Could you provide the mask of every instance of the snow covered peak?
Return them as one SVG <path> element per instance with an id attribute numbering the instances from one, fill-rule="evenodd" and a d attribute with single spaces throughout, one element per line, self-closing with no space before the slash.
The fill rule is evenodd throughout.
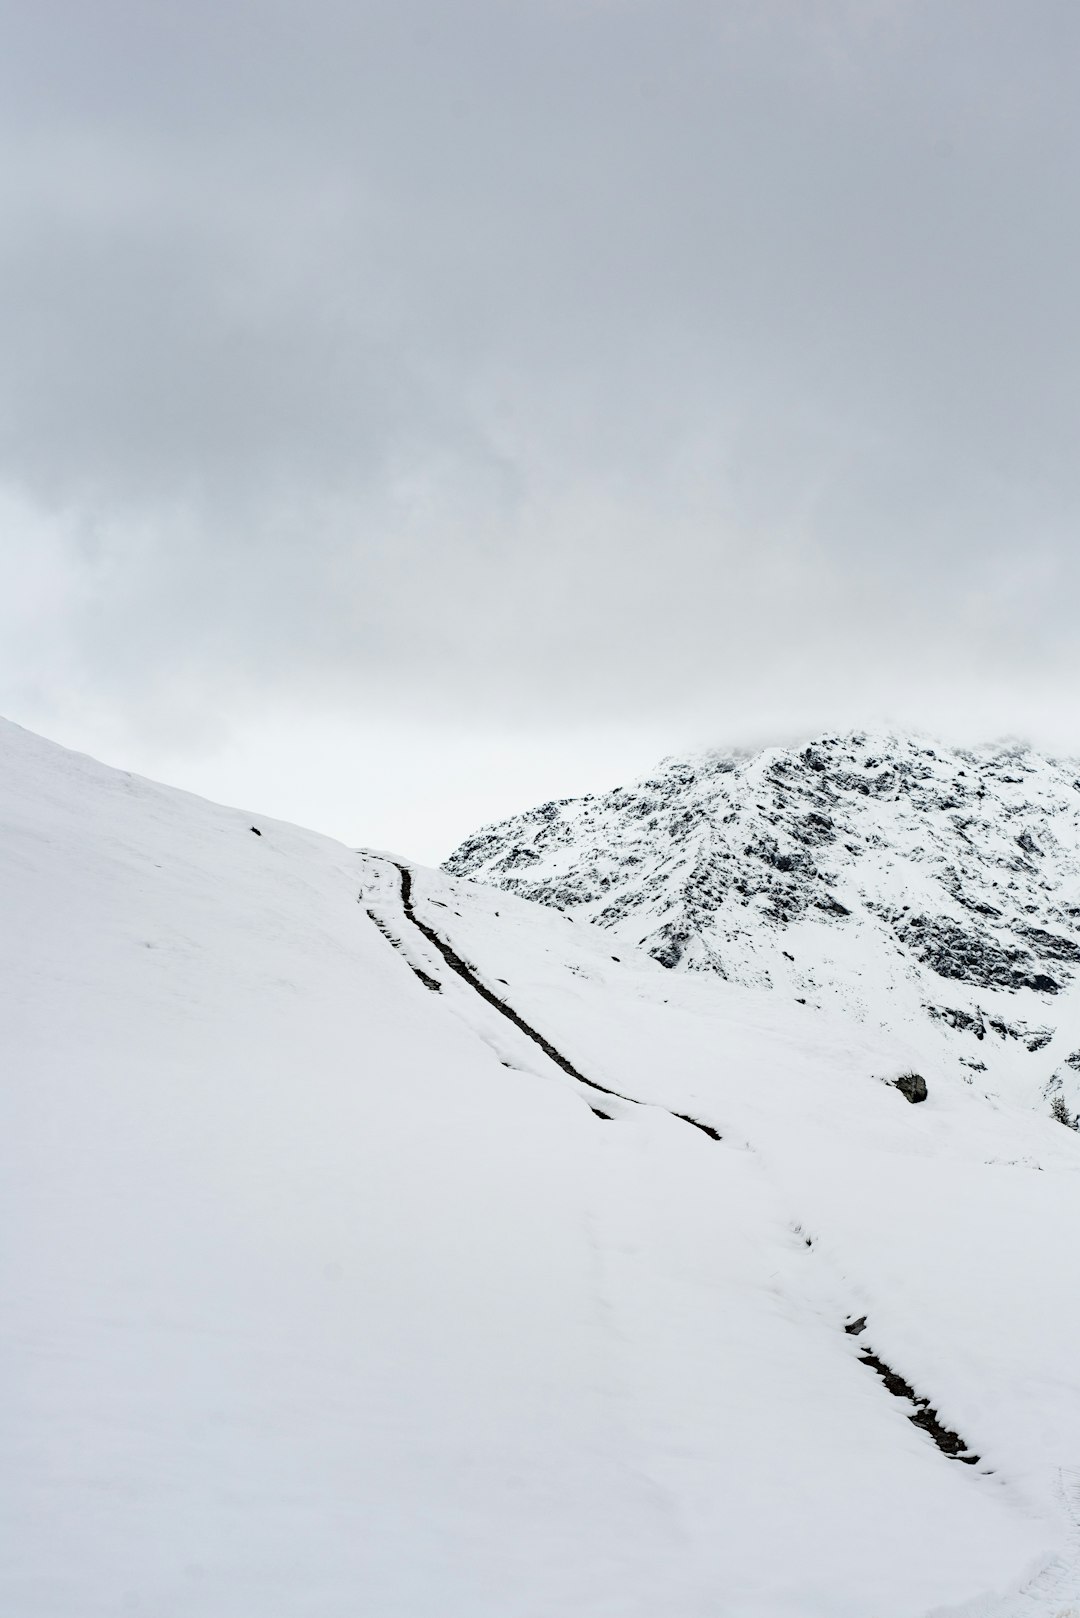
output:
<path id="1" fill-rule="evenodd" d="M 958 1036 L 947 1048 L 974 1071 L 986 1071 L 988 1029 L 1011 1055 L 1050 1051 L 1024 1075 L 1039 1078 L 1038 1092 L 1077 1085 L 1068 1060 L 1080 1045 L 1073 991 L 1080 967 L 1080 768 L 1016 745 L 960 750 L 906 735 L 858 733 L 820 737 L 804 746 L 668 760 L 649 778 L 604 794 L 544 804 L 471 836 L 446 861 L 446 870 L 572 912 L 646 949 L 666 967 L 712 972 L 736 982 L 774 987 L 815 1004 L 830 997 L 856 1016 L 890 1026 L 926 1016 Z"/>

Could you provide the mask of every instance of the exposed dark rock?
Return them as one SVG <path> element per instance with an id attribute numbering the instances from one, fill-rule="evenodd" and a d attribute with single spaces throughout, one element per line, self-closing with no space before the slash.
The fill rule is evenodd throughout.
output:
<path id="1" fill-rule="evenodd" d="M 1027 925 L 1016 929 L 1030 944 L 1035 954 L 1044 959 L 1069 962 L 1080 962 L 1080 944 L 1071 939 L 1065 938 L 1038 927 Z"/>
<path id="2" fill-rule="evenodd" d="M 867 1347 L 859 1355 L 860 1362 L 872 1369 L 880 1376 L 889 1394 L 914 1406 L 914 1410 L 907 1416 L 910 1421 L 928 1434 L 943 1453 L 968 1465 L 976 1465 L 980 1457 L 972 1452 L 966 1442 L 954 1431 L 947 1429 L 940 1420 L 937 1411 L 931 1407 L 928 1399 L 917 1394 L 912 1386 Z"/>
<path id="3" fill-rule="evenodd" d="M 760 860 L 774 869 L 785 873 L 799 871 L 806 877 L 812 879 L 818 875 L 817 869 L 809 855 L 800 848 L 789 850 L 782 849 L 774 837 L 764 836 L 747 845 L 743 851 L 746 856 Z"/>
<path id="4" fill-rule="evenodd" d="M 818 845 L 831 843 L 837 838 L 833 822 L 830 817 L 816 812 L 811 812 L 792 824 L 791 835 L 800 841 L 810 845 Z"/>
<path id="5" fill-rule="evenodd" d="M 934 1005 L 926 1005 L 925 1009 L 932 1018 L 943 1021 L 949 1026 L 959 1031 L 972 1032 L 978 1041 L 984 1039 L 986 1032 L 986 1024 L 982 1014 L 978 1010 L 971 1012 L 960 1009 Z"/>
<path id="6" fill-rule="evenodd" d="M 848 917 L 852 912 L 831 894 L 826 893 L 814 899 L 813 903 L 816 908 L 826 913 L 840 917 Z"/>
<path id="7" fill-rule="evenodd" d="M 1053 1036 L 1053 1029 L 1040 1028 L 1030 1029 L 1023 1023 L 1011 1023 L 999 1017 L 987 1017 L 986 1026 L 1003 1040 L 1011 1039 L 1024 1044 L 1028 1050 L 1033 1052 L 1045 1047 Z"/>
<path id="8" fill-rule="evenodd" d="M 984 1039 L 988 1031 L 994 1032 L 1002 1039 L 1010 1039 L 1023 1043 L 1027 1050 L 1034 1053 L 1048 1045 L 1054 1034 L 1053 1028 L 1043 1026 L 1030 1027 L 1024 1022 L 1012 1023 L 1000 1017 L 990 1016 L 977 1007 L 970 1011 L 957 1008 L 927 1004 L 924 1008 L 932 1018 L 942 1021 L 955 1030 L 972 1033 L 979 1040 Z"/>
<path id="9" fill-rule="evenodd" d="M 1035 964 L 1027 953 L 1018 947 L 1002 945 L 986 933 L 961 927 L 953 918 L 943 915 L 933 917 L 921 914 L 895 917 L 892 924 L 895 932 L 920 961 L 942 977 L 986 987 L 1017 989 L 1025 987 L 1048 993 L 1057 993 L 1061 984 L 1035 969 Z"/>
<path id="10" fill-rule="evenodd" d="M 671 968 L 676 966 L 682 958 L 689 935 L 672 928 L 662 929 L 658 937 L 649 947 L 649 954 L 663 966 Z"/>
<path id="11" fill-rule="evenodd" d="M 921 1103 L 927 1099 L 928 1091 L 925 1078 L 917 1073 L 911 1072 L 902 1075 L 895 1080 L 895 1086 L 908 1101 L 913 1104 Z"/>

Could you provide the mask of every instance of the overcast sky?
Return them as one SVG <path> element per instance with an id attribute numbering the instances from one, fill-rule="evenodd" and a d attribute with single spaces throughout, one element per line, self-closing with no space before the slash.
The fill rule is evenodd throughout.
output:
<path id="1" fill-rule="evenodd" d="M 476 824 L 543 797 L 612 784 L 685 745 L 788 739 L 810 729 L 886 718 L 976 740 L 1009 732 L 1080 754 L 1080 9 L 1073 0 L 174 0 L 0 0 L 0 710 L 23 724 L 142 772 L 433 861 Z"/>

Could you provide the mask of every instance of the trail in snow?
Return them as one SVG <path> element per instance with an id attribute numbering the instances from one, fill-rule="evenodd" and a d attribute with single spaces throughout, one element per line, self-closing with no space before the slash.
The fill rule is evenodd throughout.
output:
<path id="1" fill-rule="evenodd" d="M 587 1078 L 541 1034 L 533 1028 L 504 1000 L 487 987 L 476 973 L 438 933 L 419 918 L 412 903 L 412 877 L 408 866 L 395 862 L 401 880 L 400 895 L 405 917 L 437 950 L 451 970 L 466 982 L 470 988 L 505 1017 L 534 1043 L 559 1067 L 577 1081 L 604 1094 L 629 1102 L 633 1099 Z"/>
<path id="2" fill-rule="evenodd" d="M 435 978 L 411 961 L 402 943 L 375 911 L 367 906 L 365 913 L 393 949 L 402 955 L 410 969 L 426 988 L 433 992 L 441 992 L 441 984 Z"/>
<path id="3" fill-rule="evenodd" d="M 487 986 L 472 967 L 432 928 L 419 918 L 412 901 L 412 876 L 409 867 L 403 863 L 393 862 L 400 875 L 400 896 L 405 917 L 439 953 L 448 966 L 475 992 L 539 1047 L 554 1063 L 575 1080 L 591 1089 L 634 1105 L 643 1104 L 636 1099 L 585 1077 L 554 1045 L 522 1018 L 516 1010 Z M 672 1116 L 700 1131 L 715 1142 L 722 1138 L 714 1128 L 684 1113 L 665 1109 Z"/>

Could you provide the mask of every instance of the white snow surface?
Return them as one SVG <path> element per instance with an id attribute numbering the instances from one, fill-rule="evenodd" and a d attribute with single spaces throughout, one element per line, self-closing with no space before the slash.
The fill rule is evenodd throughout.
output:
<path id="1" fill-rule="evenodd" d="M 4 725 L 0 729 L 3 1340 L 0 1373 L 5 1409 L 0 1612 L 22 1618 L 857 1618 L 1063 1618 L 1080 1612 L 1080 1138 L 1007 1090 L 991 1095 L 939 1060 L 939 1025 L 914 1017 L 904 1038 L 823 998 L 821 1005 L 703 973 L 674 973 L 609 933 L 493 888 L 412 868 L 413 913 L 592 1086 L 576 1079 L 458 974 L 404 911 L 400 870 L 389 858 L 138 780 Z M 860 1355 L 870 1348 L 980 1455 L 972 1466 L 943 1453 Z M 887 1081 L 911 1067 L 927 1075 L 929 1099 L 913 1107 Z"/>

